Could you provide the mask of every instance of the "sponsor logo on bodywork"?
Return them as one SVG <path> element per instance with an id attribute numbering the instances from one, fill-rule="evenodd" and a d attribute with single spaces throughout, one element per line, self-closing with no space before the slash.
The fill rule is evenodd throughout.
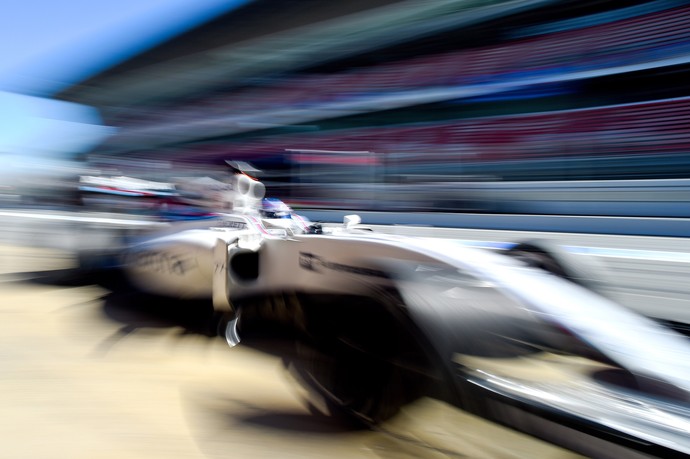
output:
<path id="1" fill-rule="evenodd" d="M 133 265 L 139 268 L 156 272 L 182 276 L 191 270 L 197 267 L 196 261 L 192 258 L 179 254 L 175 254 L 159 251 L 146 251 L 134 254 L 132 260 Z"/>
<path id="2" fill-rule="evenodd" d="M 234 229 L 247 229 L 248 227 L 247 223 L 245 222 L 233 220 L 224 220 L 217 225 L 217 227 L 229 228 Z"/>
<path id="3" fill-rule="evenodd" d="M 389 276 L 383 271 L 377 270 L 372 268 L 368 268 L 349 265 L 329 261 L 315 254 L 304 252 L 300 252 L 299 263 L 300 267 L 307 270 L 317 272 L 321 272 L 324 270 L 328 270 L 351 273 L 365 276 L 386 278 Z"/>

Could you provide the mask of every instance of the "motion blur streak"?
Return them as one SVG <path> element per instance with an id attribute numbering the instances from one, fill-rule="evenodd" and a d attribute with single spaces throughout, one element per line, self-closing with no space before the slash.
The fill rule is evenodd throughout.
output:
<path id="1" fill-rule="evenodd" d="M 6 343 L 9 380 L 0 383 L 8 411 L 8 443 L 15 452 L 34 445 L 31 457 L 50 457 L 57 449 L 70 456 L 154 457 L 252 455 L 322 456 L 325 450 L 337 457 L 571 457 L 570 453 L 450 409 L 444 402 L 423 398 L 391 422 L 370 431 L 355 430 L 309 411 L 284 379 L 276 352 L 245 348 L 247 337 L 231 351 L 206 338 L 222 331 L 208 304 L 167 301 L 131 290 L 120 277 L 124 251 L 154 232 L 206 227 L 240 208 L 259 214 L 264 197 L 280 199 L 305 218 L 298 223 L 321 236 L 345 215 L 360 214 L 376 235 L 412 235 L 443 253 L 462 245 L 505 254 L 519 241 L 555 240 L 572 259 L 594 261 L 598 294 L 659 323 L 690 335 L 690 7 L 686 0 L 350 0 L 346 2 L 261 0 L 168 2 L 168 15 L 152 6 L 27 3 L 30 13 L 5 14 L 23 39 L 8 39 L 2 62 L 18 72 L 0 79 L 0 91 L 0 307 L 8 316 L 0 336 Z M 606 426 L 626 425 L 633 449 L 670 425 L 669 437 L 686 442 L 687 418 L 655 418 L 657 405 L 619 394 L 641 388 L 668 389 L 623 355 L 629 373 L 609 371 L 607 360 L 545 351 L 511 361 L 454 350 L 449 372 L 463 377 L 486 410 L 521 419 L 520 403 L 586 416 Z M 611 319 L 610 329 L 592 338 L 605 348 L 607 339 L 626 342 L 636 355 L 665 357 L 662 349 L 644 349 L 651 341 L 628 342 L 635 330 Z M 574 449 L 569 428 L 551 419 L 539 428 Z M 571 323 L 586 324 L 596 311 L 574 308 Z M 275 224 L 261 236 L 290 235 L 291 226 Z M 616 456 L 601 443 L 586 444 L 594 456 Z M 672 412 L 687 414 L 687 400 L 674 393 Z M 435 293 L 451 305 L 461 290 L 452 287 Z M 556 324 L 555 340 L 569 343 L 573 331 Z M 685 382 L 682 365 L 668 370 L 667 378 Z M 38 431 L 53 448 L 47 452 L 32 443 Z M 467 332 L 504 338 L 487 325 Z M 516 404 L 501 408 L 489 394 Z M 91 349 L 98 361 L 85 361 L 83 349 Z M 228 267 L 216 258 L 208 272 Z M 550 380 L 530 370 L 548 367 Z M 490 301 L 476 308 L 484 312 L 497 305 Z M 252 191 L 237 199 L 239 184 Z M 33 39 L 47 48 L 28 50 Z M 156 363 L 142 372 L 142 359 Z M 83 20 L 79 11 L 97 13 Z M 123 19 L 136 10 L 143 16 Z"/>

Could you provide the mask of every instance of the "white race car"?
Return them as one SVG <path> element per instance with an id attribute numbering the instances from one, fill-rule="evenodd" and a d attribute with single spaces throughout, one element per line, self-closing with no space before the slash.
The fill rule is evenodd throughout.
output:
<path id="1" fill-rule="evenodd" d="M 131 245 L 124 258 L 124 268 L 131 281 L 143 291 L 175 298 L 208 298 L 222 319 L 220 333 L 232 345 L 238 344 L 242 335 L 260 328 L 289 330 L 294 349 L 284 360 L 291 374 L 313 393 L 313 405 L 331 413 L 344 413 L 367 424 L 385 421 L 411 400 L 424 395 L 440 396 L 465 410 L 593 457 L 672 457 L 690 454 L 690 348 L 687 338 L 630 311 L 597 293 L 597 275 L 588 268 L 584 257 L 564 253 L 550 244 L 524 243 L 500 253 L 463 246 L 452 241 L 386 235 L 367 230 L 356 216 L 347 216 L 341 226 L 321 226 L 298 218 L 270 218 L 249 214 L 227 214 L 201 228 L 173 229 Z"/>

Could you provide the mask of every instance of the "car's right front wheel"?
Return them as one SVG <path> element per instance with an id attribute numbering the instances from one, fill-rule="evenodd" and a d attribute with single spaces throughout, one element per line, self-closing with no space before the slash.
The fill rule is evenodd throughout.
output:
<path id="1" fill-rule="evenodd" d="M 424 394 L 429 382 L 428 359 L 413 329 L 409 328 L 402 316 L 398 316 L 373 298 L 355 296 L 321 299 L 311 298 L 304 303 L 306 329 L 305 338 L 297 341 L 295 357 L 286 363 L 291 375 L 308 390 L 312 407 L 325 414 L 348 418 L 362 425 L 369 426 L 383 422 L 397 414 L 401 407 Z"/>

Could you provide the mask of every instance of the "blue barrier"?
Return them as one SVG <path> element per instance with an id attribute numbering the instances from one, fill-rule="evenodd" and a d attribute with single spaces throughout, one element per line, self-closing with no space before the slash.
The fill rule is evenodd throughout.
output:
<path id="1" fill-rule="evenodd" d="M 298 212 L 313 221 L 332 222 L 341 222 L 345 215 L 354 214 L 361 215 L 364 224 L 383 225 L 403 225 L 496 230 L 552 232 L 668 237 L 690 237 L 690 219 L 674 218 L 611 217 L 532 215 L 442 213 L 361 212 L 363 211 L 321 210 L 302 209 Z"/>

